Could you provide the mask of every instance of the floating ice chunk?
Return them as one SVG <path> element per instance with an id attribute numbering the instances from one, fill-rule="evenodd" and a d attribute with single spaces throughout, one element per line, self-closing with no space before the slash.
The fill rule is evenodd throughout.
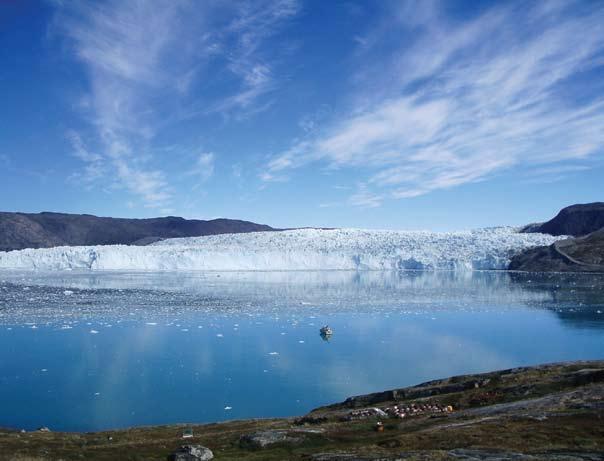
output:
<path id="1" fill-rule="evenodd" d="M 93 334 L 97 334 L 100 333 L 96 330 L 93 329 L 89 331 L 91 332 L 89 333 Z"/>
<path id="2" fill-rule="evenodd" d="M 269 352 L 269 355 L 274 356 L 279 355 L 279 353 L 277 352 Z"/>
<path id="3" fill-rule="evenodd" d="M 45 372 L 49 371 L 45 368 L 44 368 L 39 371 L 43 372 Z"/>
<path id="4" fill-rule="evenodd" d="M 71 290 L 64 290 L 63 294 L 66 296 L 74 295 L 72 294 L 75 293 Z"/>
<path id="5" fill-rule="evenodd" d="M 157 324 L 157 322 L 147 322 L 146 325 L 152 326 L 156 326 Z"/>
<path id="6" fill-rule="evenodd" d="M 298 343 L 303 344 L 306 342 L 303 340 L 299 340 Z"/>
<path id="7" fill-rule="evenodd" d="M 225 406 L 224 409 L 226 411 L 232 410 L 232 407 L 230 406 Z"/>

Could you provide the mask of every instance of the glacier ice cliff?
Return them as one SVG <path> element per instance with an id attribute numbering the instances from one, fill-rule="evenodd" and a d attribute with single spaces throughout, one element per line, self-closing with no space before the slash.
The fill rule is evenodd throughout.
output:
<path id="1" fill-rule="evenodd" d="M 511 227 L 500 227 L 466 231 L 441 233 L 424 231 L 387 231 L 348 229 L 321 230 L 317 229 L 305 229 L 275 232 L 264 232 L 169 239 L 144 247 L 120 245 L 61 247 L 0 252 L 0 268 L 28 270 L 63 270 L 78 269 L 101 270 L 182 270 L 242 271 L 309 270 L 472 270 L 505 269 L 514 254 L 526 248 L 543 245 L 549 245 L 559 238 L 543 234 L 524 234 Z"/>

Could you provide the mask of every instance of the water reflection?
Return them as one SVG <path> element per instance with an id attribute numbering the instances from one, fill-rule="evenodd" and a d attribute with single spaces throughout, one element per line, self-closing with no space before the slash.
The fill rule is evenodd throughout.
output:
<path id="1" fill-rule="evenodd" d="M 574 328 L 599 329 L 604 329 L 604 274 L 571 274 L 563 273 L 547 274 L 509 273 L 510 280 L 516 285 L 521 287 L 524 291 L 532 293 L 546 293 L 548 302 L 543 303 L 543 307 L 554 311 L 561 321 Z M 535 304 L 528 302 L 529 306 L 539 307 L 539 303 Z"/>
<path id="2" fill-rule="evenodd" d="M 415 272 L 393 273 L 367 272 L 286 272 L 282 273 L 138 273 L 0 274 L 0 426 L 32 428 L 45 425 L 52 429 L 89 430 L 145 424 L 211 421 L 235 418 L 295 415 L 347 396 L 397 387 L 445 376 L 552 361 L 602 358 L 604 333 L 602 278 L 596 276 L 516 274 L 497 272 Z M 324 324 L 333 328 L 330 338 L 322 338 L 318 332 Z"/>
<path id="3" fill-rule="evenodd" d="M 82 272 L 28 273 L 0 272 L 0 323 L 21 322 L 23 318 L 43 322 L 66 318 L 122 317 L 126 314 L 137 319 L 184 315 L 194 312 L 233 314 L 245 312 L 252 315 L 295 313 L 305 314 L 314 308 L 324 312 L 407 312 L 467 310 L 477 311 L 506 309 L 520 306 L 549 309 L 565 314 L 560 317 L 583 319 L 590 315 L 589 327 L 602 323 L 599 312 L 604 305 L 604 274 L 536 274 L 497 272 L 359 272 L 339 271 L 291 272 L 164 273 Z"/>

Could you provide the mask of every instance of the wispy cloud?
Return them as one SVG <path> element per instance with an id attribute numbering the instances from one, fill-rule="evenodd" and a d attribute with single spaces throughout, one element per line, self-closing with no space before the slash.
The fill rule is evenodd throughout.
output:
<path id="1" fill-rule="evenodd" d="M 241 80 L 241 90 L 213 105 L 209 110 L 226 114 L 235 109 L 243 110 L 246 114 L 260 111 L 270 106 L 270 102 L 257 106 L 252 106 L 260 97 L 276 88 L 277 84 L 271 67 L 262 53 L 262 46 L 266 44 L 267 40 L 283 27 L 284 23 L 299 12 L 300 5 L 298 0 L 270 0 L 266 1 L 244 2 L 238 5 L 234 18 L 227 26 L 225 31 L 230 50 L 227 56 L 229 70 Z"/>
<path id="2" fill-rule="evenodd" d="M 162 209 L 170 204 L 173 193 L 164 159 L 156 158 L 161 147 L 156 140 L 168 124 L 184 113 L 200 115 L 190 100 L 207 107 L 213 104 L 227 110 L 243 109 L 250 111 L 258 109 L 255 101 L 276 84 L 268 59 L 264 63 L 257 55 L 262 40 L 271 33 L 281 19 L 292 16 L 298 9 L 294 0 L 272 0 L 259 5 L 253 4 L 223 5 L 212 2 L 201 3 L 187 0 L 162 0 L 156 2 L 111 0 L 104 2 L 55 2 L 57 10 L 54 30 L 67 38 L 76 59 L 84 66 L 89 84 L 89 91 L 81 108 L 93 132 L 80 129 L 69 133 L 68 138 L 75 154 L 86 166 L 75 176 L 89 184 L 110 178 L 141 200 L 145 206 Z M 240 80 L 228 91 L 220 94 L 218 102 L 189 97 L 190 88 L 203 84 L 203 67 L 219 55 L 225 63 L 222 67 Z M 209 174 L 211 164 L 197 165 L 201 176 Z M 230 43 L 238 43 L 237 48 L 229 47 Z M 214 160 L 201 156 L 200 161 Z"/>
<path id="3" fill-rule="evenodd" d="M 380 196 L 372 192 L 368 189 L 366 184 L 360 183 L 357 190 L 349 199 L 349 203 L 354 206 L 362 208 L 373 208 L 378 207 L 382 204 L 383 198 Z"/>
<path id="4" fill-rule="evenodd" d="M 82 171 L 78 171 L 72 174 L 69 179 L 76 182 L 83 183 L 89 190 L 97 180 L 104 177 L 107 172 L 107 167 L 105 159 L 103 156 L 89 151 L 81 137 L 77 132 L 70 130 L 66 136 L 72 147 L 74 156 L 82 161 L 85 165 Z"/>
<path id="5" fill-rule="evenodd" d="M 524 175 L 523 183 L 528 184 L 545 184 L 552 183 L 564 180 L 598 166 L 598 162 L 589 162 L 589 164 L 573 164 L 571 163 L 557 164 L 550 166 L 539 166 L 536 168 L 527 170 Z"/>
<path id="6" fill-rule="evenodd" d="M 158 123 L 156 101 L 164 99 L 173 91 L 174 77 L 187 70 L 191 63 L 181 58 L 184 54 L 173 55 L 173 49 L 178 43 L 178 31 L 185 14 L 185 4 L 181 2 L 158 2 L 152 4 L 140 1 L 95 3 L 76 2 L 58 9 L 56 26 L 72 40 L 73 50 L 78 60 L 84 64 L 90 81 L 89 110 L 86 114 L 96 132 L 98 153 L 92 155 L 85 146 L 79 133 L 72 132 L 68 135 L 76 156 L 86 163 L 85 171 L 81 176 L 89 182 L 104 176 L 106 166 L 110 166 L 115 177 L 123 187 L 142 199 L 146 207 L 163 208 L 169 202 L 171 195 L 165 173 L 159 168 L 149 166 L 150 142 L 156 134 Z"/>
<path id="7" fill-rule="evenodd" d="M 214 167 L 215 157 L 214 153 L 202 153 L 198 155 L 192 168 L 187 172 L 187 176 L 193 176 L 197 180 L 196 187 L 198 187 L 204 182 L 211 178 L 214 173 Z"/>
<path id="8" fill-rule="evenodd" d="M 604 96 L 595 90 L 589 99 L 578 97 L 582 75 L 603 69 L 604 47 L 604 5 L 595 4 L 587 8 L 571 8 L 571 3 L 557 3 L 557 8 L 534 5 L 509 4 L 486 11 L 476 18 L 460 22 L 446 19 L 436 2 L 421 2 L 419 14 L 408 14 L 409 2 L 397 2 L 385 21 L 385 26 L 363 37 L 358 57 L 360 70 L 354 77 L 360 88 L 352 97 L 350 115 L 337 118 L 323 128 L 320 134 L 295 143 L 290 149 L 271 158 L 261 178 L 266 181 L 313 162 L 319 162 L 331 168 L 352 168 L 366 172 L 365 186 L 350 197 L 350 203 L 359 206 L 378 206 L 383 197 L 407 198 L 486 179 L 509 168 L 553 165 L 604 153 Z M 379 35 L 385 30 L 403 44 L 394 53 L 379 53 L 385 36 Z"/>

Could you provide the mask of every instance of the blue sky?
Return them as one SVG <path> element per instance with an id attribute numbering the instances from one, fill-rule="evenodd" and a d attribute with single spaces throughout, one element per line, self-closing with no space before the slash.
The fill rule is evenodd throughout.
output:
<path id="1" fill-rule="evenodd" d="M 58 211 L 128 217 L 178 215 L 193 218 L 232 217 L 281 226 L 329 226 L 449 230 L 547 220 L 564 205 L 604 200 L 604 1 L 489 2 L 485 1 L 352 1 L 286 0 L 239 2 L 166 0 L 89 2 L 13 0 L 0 3 L 0 209 L 8 211 Z"/>

